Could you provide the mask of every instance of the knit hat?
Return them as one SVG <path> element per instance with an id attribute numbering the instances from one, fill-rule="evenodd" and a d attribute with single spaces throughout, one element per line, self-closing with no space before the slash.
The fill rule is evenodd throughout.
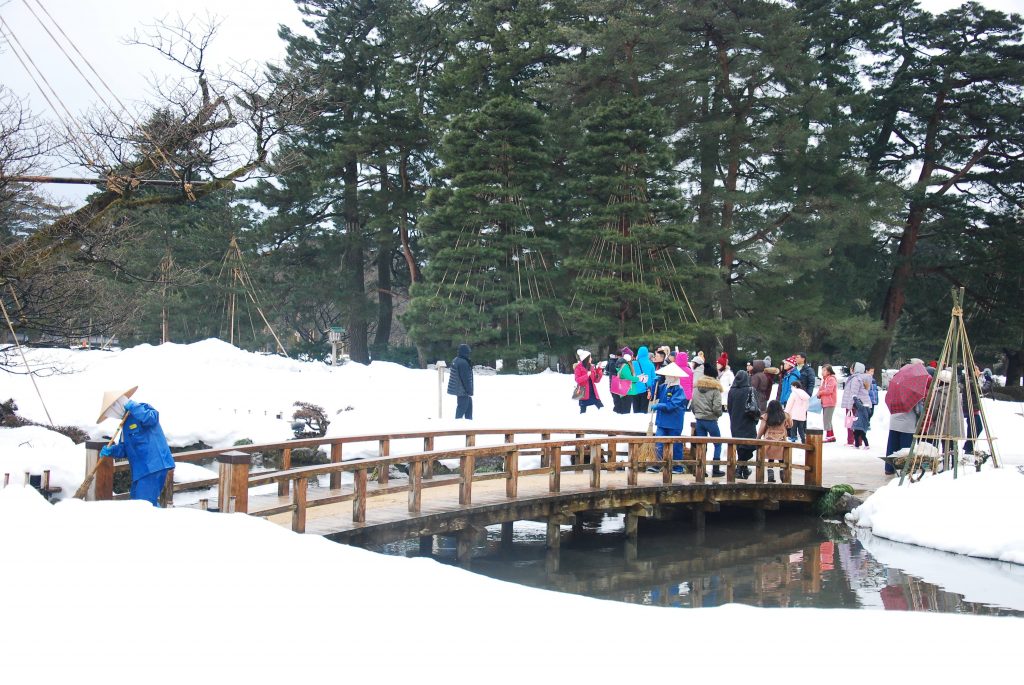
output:
<path id="1" fill-rule="evenodd" d="M 770 356 L 766 356 L 763 360 L 764 363 L 766 368 L 771 367 L 772 363 L 771 357 Z"/>
<path id="2" fill-rule="evenodd" d="M 791 355 L 784 360 L 783 364 L 788 364 L 794 368 L 797 364 L 797 360 L 795 355 Z"/>
<path id="3" fill-rule="evenodd" d="M 726 352 L 723 352 L 718 359 L 717 362 L 718 365 L 724 367 L 728 365 L 728 356 Z"/>
<path id="4" fill-rule="evenodd" d="M 624 355 L 626 354 L 633 355 L 633 351 L 630 347 L 624 347 L 620 350 L 620 354 Z"/>
<path id="5" fill-rule="evenodd" d="M 656 370 L 657 374 L 669 377 L 678 378 L 685 378 L 690 376 L 690 373 L 689 373 L 680 367 L 674 362 L 673 362 L 661 368 Z"/>
<path id="6" fill-rule="evenodd" d="M 584 349 L 577 349 L 576 354 L 579 361 L 583 361 L 586 357 L 592 356 L 590 352 Z"/>
<path id="7" fill-rule="evenodd" d="M 915 364 L 924 365 L 924 361 L 922 359 L 918 358 L 911 358 L 909 363 L 911 364 Z"/>
<path id="8" fill-rule="evenodd" d="M 861 374 L 865 372 L 865 368 L 864 363 L 858 362 L 853 365 L 853 374 Z"/>

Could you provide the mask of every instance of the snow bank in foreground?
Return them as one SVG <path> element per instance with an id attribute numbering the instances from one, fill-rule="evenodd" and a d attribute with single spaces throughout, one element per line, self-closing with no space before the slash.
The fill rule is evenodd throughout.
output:
<path id="1" fill-rule="evenodd" d="M 876 676 L 948 682 L 1006 676 L 1017 671 L 1021 621 L 1014 619 L 917 613 L 798 609 L 760 609 L 737 606 L 683 611 L 615 603 L 515 586 L 426 560 L 383 556 L 289 531 L 257 518 L 184 509 L 157 510 L 139 502 L 63 502 L 50 507 L 33 490 L 14 485 L 0 492 L 0 530 L 3 536 L 3 619 L 0 623 L 0 672 L 5 682 L 196 682 L 308 682 L 319 677 L 336 681 L 370 677 L 372 682 L 479 682 L 520 683 L 529 680 L 611 683 L 646 677 L 708 677 L 724 683 L 751 676 L 759 683 L 792 683 L 798 672 L 826 674 L 828 682 L 859 683 Z M 891 637 L 956 635 L 957 648 L 914 659 L 892 645 Z"/>
<path id="2" fill-rule="evenodd" d="M 1024 527 L 1020 519 L 1020 504 L 1024 499 L 1024 474 L 1011 466 L 998 469 L 986 468 L 979 472 L 961 468 L 958 478 L 954 479 L 952 472 L 927 477 L 917 483 L 900 485 L 897 478 L 874 493 L 859 507 L 847 515 L 847 520 L 857 526 L 871 529 L 874 535 L 893 540 L 973 556 L 1024 564 Z"/>

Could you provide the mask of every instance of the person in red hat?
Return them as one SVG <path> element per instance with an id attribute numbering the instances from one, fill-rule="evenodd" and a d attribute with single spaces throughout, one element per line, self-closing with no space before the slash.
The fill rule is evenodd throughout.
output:
<path id="1" fill-rule="evenodd" d="M 729 391 L 734 381 L 734 375 L 728 363 L 728 357 L 727 353 L 723 351 L 719 357 L 716 364 L 718 371 L 718 378 L 719 382 L 722 387 L 723 407 L 726 405 Z"/>
<path id="2" fill-rule="evenodd" d="M 780 403 L 782 403 L 785 408 L 792 390 L 792 382 L 800 380 L 797 365 L 797 359 L 794 354 L 784 360 L 780 383 L 778 399 Z"/>

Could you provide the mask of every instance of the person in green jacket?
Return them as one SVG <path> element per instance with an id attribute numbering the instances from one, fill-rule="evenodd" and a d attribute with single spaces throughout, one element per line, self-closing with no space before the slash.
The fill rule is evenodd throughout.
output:
<path id="1" fill-rule="evenodd" d="M 640 400 L 640 395 L 646 396 L 647 385 L 646 387 L 647 376 L 638 372 L 638 368 L 633 358 L 633 353 L 630 348 L 625 347 L 621 349 L 623 362 L 620 366 L 618 374 L 620 378 L 631 381 L 631 386 L 628 395 L 634 413 L 644 413 Z"/>

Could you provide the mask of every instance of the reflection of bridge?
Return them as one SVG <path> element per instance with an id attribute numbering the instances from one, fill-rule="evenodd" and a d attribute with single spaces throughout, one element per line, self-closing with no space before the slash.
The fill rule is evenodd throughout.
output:
<path id="1" fill-rule="evenodd" d="M 758 529 L 755 540 L 720 547 L 703 545 L 703 536 L 699 531 L 692 547 L 693 556 L 682 558 L 678 552 L 638 556 L 636 541 L 626 539 L 624 549 L 624 556 L 619 563 L 595 569 L 584 563 L 575 563 L 578 554 L 587 554 L 573 549 L 547 549 L 544 554 L 545 572 L 542 583 L 537 578 L 517 577 L 515 565 L 502 564 L 492 567 L 490 559 L 474 560 L 474 568 L 483 573 L 522 584 L 535 585 L 566 593 L 593 596 L 615 596 L 623 594 L 638 594 L 660 587 L 659 598 L 665 598 L 674 594 L 668 589 L 687 581 L 691 589 L 690 596 L 693 606 L 701 606 L 702 578 L 719 573 L 728 568 L 761 560 L 739 581 L 757 587 L 760 596 L 784 594 L 793 583 L 798 583 L 804 592 L 814 594 L 821 590 L 821 566 L 817 548 L 822 539 L 822 535 L 805 524 L 798 529 L 780 533 Z M 730 603 L 737 577 L 733 575 L 722 583 L 721 591 Z M 796 564 L 788 557 L 778 556 L 778 549 L 799 549 L 803 551 L 801 560 Z"/>
<path id="2" fill-rule="evenodd" d="M 700 528 L 706 514 L 725 506 L 749 507 L 759 516 L 785 502 L 810 504 L 823 492 L 821 467 L 822 431 L 808 431 L 808 444 L 688 436 L 651 438 L 634 433 L 577 429 L 520 429 L 516 430 L 476 430 L 323 438 L 175 454 L 178 463 L 217 459 L 220 477 L 197 483 L 174 485 L 174 490 L 216 487 L 218 510 L 248 513 L 291 525 L 294 531 L 321 534 L 342 542 L 369 544 L 416 536 L 426 544 L 434 534 L 458 533 L 460 560 L 468 561 L 473 540 L 486 525 L 503 523 L 503 535 L 511 536 L 512 521 L 540 518 L 548 522 L 548 546 L 558 547 L 558 525 L 572 522 L 579 511 L 626 511 L 626 537 L 634 539 L 639 517 L 664 517 L 671 508 L 687 508 Z M 672 462 L 644 462 L 642 445 L 653 442 L 684 444 L 687 476 L 672 473 Z M 782 446 L 783 459 L 769 463 L 758 449 L 751 482 L 736 479 L 738 445 L 759 447 Z M 103 460 L 90 495 L 97 499 L 112 498 L 113 471 L 127 467 Z M 291 467 L 292 449 L 328 447 L 330 464 Z M 251 473 L 252 455 L 281 449 L 282 469 Z M 723 444 L 725 478 L 708 477 L 708 445 Z M 343 448 L 376 443 L 376 456 L 342 461 Z M 392 455 L 395 445 L 422 442 L 421 451 Z M 780 483 L 765 483 L 766 468 L 780 468 Z M 87 459 L 96 460 L 102 442 L 87 442 Z M 437 450 L 438 442 L 465 441 L 463 446 Z M 477 438 L 503 438 L 499 444 L 477 446 Z M 454 474 L 438 467 L 439 462 L 458 463 Z M 404 468 L 408 477 L 392 478 L 392 467 Z M 318 483 L 323 475 L 329 487 L 308 487 L 311 479 Z M 271 495 L 249 490 L 271 485 Z M 651 465 L 661 468 L 657 473 L 646 472 Z"/>

